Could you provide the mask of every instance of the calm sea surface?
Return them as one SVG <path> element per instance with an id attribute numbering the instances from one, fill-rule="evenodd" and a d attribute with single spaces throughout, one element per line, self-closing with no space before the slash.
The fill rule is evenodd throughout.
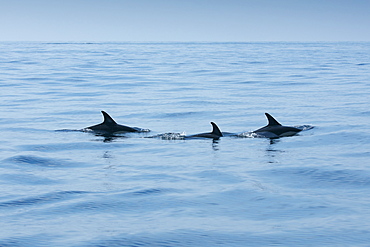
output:
<path id="1" fill-rule="evenodd" d="M 370 43 L 9 43 L 0 44 L 0 246 L 146 246 L 151 247 L 228 246 L 369 246 L 370 238 Z M 222 137 L 218 142 L 207 139 L 187 140 L 168 140 L 146 137 L 168 133 L 196 134 L 211 131 L 210 121 L 216 122 L 222 131 L 240 133 L 251 131 L 266 125 L 265 111 L 285 125 L 293 126 L 310 125 L 315 127 L 296 136 L 278 139 Z M 101 110 L 107 111 L 119 124 L 149 129 L 150 133 L 130 134 L 111 139 L 76 130 L 102 122 Z"/>

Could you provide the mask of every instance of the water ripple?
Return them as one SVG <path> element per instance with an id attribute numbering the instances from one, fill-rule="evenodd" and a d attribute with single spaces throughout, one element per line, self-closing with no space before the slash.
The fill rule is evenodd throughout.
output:
<path id="1" fill-rule="evenodd" d="M 0 201 L 0 208 L 17 207 L 24 206 L 28 206 L 42 204 L 51 203 L 57 201 L 63 201 L 68 199 L 73 198 L 78 195 L 89 193 L 90 192 L 82 191 L 62 191 L 60 192 L 55 192 L 49 193 L 42 195 L 17 199 L 8 201 Z"/>
<path id="2" fill-rule="evenodd" d="M 50 158 L 46 158 L 37 156 L 29 155 L 20 155 L 12 157 L 11 157 L 4 160 L 2 161 L 4 162 L 23 166 L 24 165 L 30 165 L 44 167 L 48 167 L 52 168 L 53 167 L 62 168 L 73 167 L 77 165 L 77 164 L 78 163 L 74 162 L 73 163 L 68 161 Z"/>

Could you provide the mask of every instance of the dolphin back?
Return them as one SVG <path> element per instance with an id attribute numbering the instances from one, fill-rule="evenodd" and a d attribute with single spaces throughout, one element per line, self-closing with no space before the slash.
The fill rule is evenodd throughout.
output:
<path id="1" fill-rule="evenodd" d="M 148 130 L 143 129 L 135 127 L 131 127 L 119 124 L 117 124 L 115 120 L 107 113 L 104 111 L 100 111 L 103 115 L 104 119 L 102 123 L 92 126 L 86 128 L 84 129 L 89 129 L 94 131 L 98 133 L 111 134 L 118 132 L 148 132 Z"/>

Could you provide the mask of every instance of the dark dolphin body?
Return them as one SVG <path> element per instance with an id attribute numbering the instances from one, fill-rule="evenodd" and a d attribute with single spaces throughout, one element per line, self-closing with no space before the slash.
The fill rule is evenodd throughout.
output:
<path id="1" fill-rule="evenodd" d="M 184 138 L 210 138 L 216 140 L 223 136 L 223 135 L 218 126 L 213 122 L 211 122 L 211 124 L 213 127 L 213 128 L 212 132 L 207 133 L 203 133 L 187 136 Z"/>
<path id="2" fill-rule="evenodd" d="M 143 132 L 143 129 L 117 124 L 113 119 L 113 118 L 108 115 L 105 111 L 101 111 L 104 117 L 104 121 L 102 123 L 85 128 L 85 129 L 94 131 L 94 132 L 99 134 L 110 135 L 115 133 L 124 132 Z"/>
<path id="3" fill-rule="evenodd" d="M 252 132 L 252 133 L 256 133 L 259 136 L 273 139 L 276 138 L 288 136 L 292 136 L 296 134 L 302 130 L 294 127 L 284 126 L 283 126 L 269 114 L 265 113 L 266 116 L 268 120 L 268 124 L 266 126 Z"/>

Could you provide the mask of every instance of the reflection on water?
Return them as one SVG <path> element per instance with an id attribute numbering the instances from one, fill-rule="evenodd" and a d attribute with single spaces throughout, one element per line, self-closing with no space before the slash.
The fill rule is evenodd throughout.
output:
<path id="1" fill-rule="evenodd" d="M 219 149 L 219 140 L 215 139 L 213 139 L 212 143 L 212 147 L 214 151 L 218 151 Z"/>
<path id="2" fill-rule="evenodd" d="M 282 153 L 286 151 L 280 150 L 278 145 L 281 140 L 279 139 L 269 139 L 268 142 L 268 144 L 266 148 L 266 155 L 268 158 L 268 163 L 278 163 L 277 159 L 276 159 L 279 153 Z"/>

